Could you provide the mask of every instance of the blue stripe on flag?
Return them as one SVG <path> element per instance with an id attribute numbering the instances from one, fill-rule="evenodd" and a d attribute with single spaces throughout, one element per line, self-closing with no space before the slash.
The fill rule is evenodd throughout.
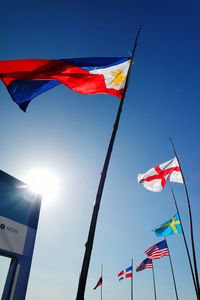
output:
<path id="1" fill-rule="evenodd" d="M 126 268 L 126 272 L 128 272 L 132 271 L 132 266 L 130 266 Z"/>
<path id="2" fill-rule="evenodd" d="M 62 60 L 72 64 L 81 68 L 88 71 L 98 69 L 109 67 L 119 64 L 120 64 L 130 59 L 129 57 L 96 57 L 92 58 L 84 58 L 66 59 L 62 59 Z"/>
<path id="3" fill-rule="evenodd" d="M 19 105 L 27 101 L 30 101 L 39 95 L 51 89 L 60 84 L 60 82 L 55 80 L 14 80 L 7 88 L 13 100 Z"/>

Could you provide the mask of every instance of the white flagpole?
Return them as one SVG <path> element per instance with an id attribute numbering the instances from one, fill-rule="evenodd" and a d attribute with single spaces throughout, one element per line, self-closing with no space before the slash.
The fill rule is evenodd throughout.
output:
<path id="1" fill-rule="evenodd" d="M 131 300 L 133 300 L 133 258 L 131 261 L 132 270 L 131 283 Z"/>
<path id="2" fill-rule="evenodd" d="M 157 300 L 156 291 L 155 279 L 154 268 L 153 259 L 152 262 L 152 270 L 153 280 L 154 290 L 154 294 L 155 300 Z"/>

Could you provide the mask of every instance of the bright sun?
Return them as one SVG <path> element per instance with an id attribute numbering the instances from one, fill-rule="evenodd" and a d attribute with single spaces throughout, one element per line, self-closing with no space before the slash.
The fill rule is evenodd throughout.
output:
<path id="1" fill-rule="evenodd" d="M 28 173 L 25 179 L 25 181 L 30 187 L 33 192 L 42 194 L 42 201 L 48 201 L 48 202 L 54 199 L 58 191 L 58 178 L 50 171 L 46 169 L 35 169 L 37 170 L 33 170 Z"/>

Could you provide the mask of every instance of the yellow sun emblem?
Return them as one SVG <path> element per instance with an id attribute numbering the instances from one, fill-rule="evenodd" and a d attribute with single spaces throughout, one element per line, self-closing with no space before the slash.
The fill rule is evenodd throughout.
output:
<path id="1" fill-rule="evenodd" d="M 113 78 L 111 82 L 110 83 L 110 84 L 114 84 L 116 86 L 120 86 L 124 81 L 125 83 L 126 76 L 124 76 L 123 71 L 122 69 L 117 69 L 119 70 L 113 71 L 109 74 L 113 77 Z"/>

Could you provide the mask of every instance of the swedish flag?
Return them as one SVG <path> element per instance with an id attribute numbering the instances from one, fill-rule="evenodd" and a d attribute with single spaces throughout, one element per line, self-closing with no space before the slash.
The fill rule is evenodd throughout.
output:
<path id="1" fill-rule="evenodd" d="M 152 230 L 155 232 L 156 236 L 166 236 L 174 234 L 182 233 L 181 225 L 180 220 L 178 214 L 175 214 L 171 219 L 164 223 L 158 226 L 154 229 Z"/>

